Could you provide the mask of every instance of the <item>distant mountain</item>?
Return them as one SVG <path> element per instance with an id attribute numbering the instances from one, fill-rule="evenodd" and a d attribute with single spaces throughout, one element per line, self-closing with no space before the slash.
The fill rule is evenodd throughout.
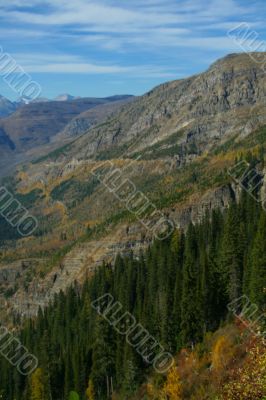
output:
<path id="1" fill-rule="evenodd" d="M 12 102 L 6 98 L 0 95 L 0 117 L 5 117 L 11 114 L 16 111 L 17 107 L 18 109 L 18 104 L 17 104 L 14 102 Z"/>
<path id="2" fill-rule="evenodd" d="M 12 101 L 0 95 L 0 118 L 6 117 L 12 114 L 20 108 L 24 106 L 24 105 L 42 103 L 55 102 L 70 102 L 74 100 L 80 100 L 83 98 L 79 96 L 73 96 L 69 94 L 65 93 L 57 96 L 53 100 L 45 97 L 39 97 L 33 100 L 27 97 L 19 97 L 16 101 Z M 116 95 L 114 96 L 107 97 L 103 99 L 88 98 L 84 98 L 93 102 L 96 100 L 97 104 L 99 102 L 100 104 L 114 102 L 123 101 L 128 98 L 133 97 L 129 95 Z"/>
<path id="3" fill-rule="evenodd" d="M 37 103 L 48 102 L 52 101 L 49 99 L 44 97 L 40 97 L 31 101 L 33 103 Z"/>
<path id="4" fill-rule="evenodd" d="M 81 97 L 76 97 L 66 93 L 64 94 L 59 95 L 53 100 L 58 101 L 69 101 L 80 98 Z"/>
<path id="5" fill-rule="evenodd" d="M 16 100 L 16 104 L 21 105 L 32 103 L 53 102 L 51 101 L 69 101 L 80 98 L 81 97 L 75 97 L 68 94 L 61 94 L 63 95 L 59 95 L 53 99 L 51 99 L 44 97 L 39 97 L 35 99 L 31 100 L 33 99 L 26 97 L 21 97 Z"/>
<path id="6" fill-rule="evenodd" d="M 54 98 L 54 101 L 69 101 L 81 99 L 83 97 L 77 96 L 73 96 L 69 94 L 65 93 L 65 94 L 58 95 L 58 96 Z M 133 97 L 132 95 L 115 95 L 113 96 L 105 97 L 103 100 L 106 102 L 123 101 L 128 98 Z M 93 96 L 91 99 L 92 100 L 94 100 Z M 50 101 L 52 101 L 51 99 Z"/>
<path id="7" fill-rule="evenodd" d="M 14 104 L 13 113 L 4 118 L 0 119 L 0 168 L 8 160 L 9 166 L 12 165 L 13 159 L 27 158 L 26 152 L 31 151 L 45 145 L 46 146 L 50 144 L 59 146 L 64 140 L 68 140 L 72 137 L 83 133 L 90 127 L 96 123 L 103 121 L 113 110 L 117 110 L 132 97 L 128 96 L 114 96 L 107 98 L 81 98 L 65 101 L 35 101 L 24 105 L 22 100 Z M 81 114 L 90 111 L 88 115 L 84 114 L 81 118 L 82 122 L 76 121 L 68 128 L 67 132 L 56 137 L 70 122 Z M 105 105 L 109 105 L 111 107 L 100 109 Z"/>
<path id="8" fill-rule="evenodd" d="M 84 133 L 94 126 L 104 121 L 106 118 L 111 116 L 117 112 L 123 106 L 133 101 L 136 98 L 133 96 L 114 96 L 107 98 L 108 102 L 87 110 L 83 112 L 69 122 L 64 129 L 64 130 L 54 137 L 54 140 L 57 141 L 60 139 L 66 138 L 75 137 Z"/>

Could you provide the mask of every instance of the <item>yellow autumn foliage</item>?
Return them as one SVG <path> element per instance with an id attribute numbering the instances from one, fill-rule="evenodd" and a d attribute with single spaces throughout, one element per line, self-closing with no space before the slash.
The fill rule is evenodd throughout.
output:
<path id="1" fill-rule="evenodd" d="M 43 372 L 41 368 L 37 368 L 32 374 L 30 380 L 30 400 L 45 400 L 45 389 Z"/>
<path id="2" fill-rule="evenodd" d="M 230 360 L 232 359 L 234 350 L 233 344 L 229 336 L 220 336 L 215 343 L 212 350 L 212 365 L 213 371 L 218 373 L 219 372 L 224 369 Z"/>
<path id="3" fill-rule="evenodd" d="M 255 345 L 249 349 L 247 358 L 243 366 L 232 371 L 232 375 L 230 381 L 222 387 L 222 393 L 221 400 L 260 400 L 258 399 L 264 400 L 266 397 L 266 357 L 265 346 L 260 343 Z"/>
<path id="4" fill-rule="evenodd" d="M 182 399 L 181 394 L 181 384 L 179 375 L 176 366 L 173 366 L 170 370 L 167 376 L 167 379 L 160 393 L 160 400 L 180 400 Z"/>
<path id="5" fill-rule="evenodd" d="M 86 390 L 86 398 L 89 400 L 94 400 L 95 398 L 94 386 L 92 380 L 90 379 L 88 384 L 88 388 Z"/>

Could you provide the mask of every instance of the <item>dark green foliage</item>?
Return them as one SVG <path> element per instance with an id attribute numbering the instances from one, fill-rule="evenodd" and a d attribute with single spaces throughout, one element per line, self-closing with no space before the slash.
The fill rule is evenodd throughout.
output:
<path id="1" fill-rule="evenodd" d="M 17 200 L 23 204 L 23 206 L 29 209 L 35 206 L 36 206 L 36 202 L 44 197 L 44 195 L 42 195 L 42 190 L 40 189 L 34 189 L 34 190 L 26 194 L 15 193 L 14 196 Z"/>
<path id="2" fill-rule="evenodd" d="M 0 245 L 2 246 L 6 241 L 11 240 L 18 240 L 21 236 L 18 231 L 16 225 L 14 228 L 0 213 Z M 21 206 L 29 210 L 33 207 L 36 201 L 42 197 L 41 195 L 42 191 L 38 189 L 32 191 L 24 195 L 17 193 L 13 194 L 12 187 L 7 187 L 10 193 L 12 193 L 14 197 L 14 200 L 20 202 Z M 17 203 L 14 207 L 13 211 L 20 206 Z M 22 218 L 25 214 L 21 214 Z"/>
<path id="3" fill-rule="evenodd" d="M 85 283 L 82 288 L 76 285 L 68 290 L 66 294 L 61 293 L 56 295 L 54 303 L 45 310 L 40 312 L 36 320 L 28 321 L 21 333 L 21 341 L 39 359 L 40 367 L 44 372 L 46 395 L 49 399 L 68 399 L 71 392 L 76 392 L 84 400 L 89 378 L 93 383 L 96 400 L 110 399 L 112 389 L 119 391 L 123 399 L 127 399 L 145 379 L 151 368 L 114 328 L 91 307 L 91 302 L 106 293 L 110 293 L 116 301 L 121 302 L 124 311 L 130 312 L 167 351 L 174 353 L 184 346 L 190 346 L 201 340 L 207 331 L 213 331 L 228 318 L 227 304 L 246 293 L 258 307 L 261 312 L 265 310 L 266 217 L 258 202 L 254 200 L 244 192 L 238 204 L 233 204 L 222 214 L 217 210 L 210 215 L 206 215 L 201 224 L 190 225 L 186 233 L 177 230 L 165 241 L 155 241 L 145 253 L 140 253 L 136 260 L 133 255 L 123 258 L 118 256 L 114 266 L 104 265 L 97 270 L 93 278 Z M 28 381 L 4 360 L 0 357 L 0 391 L 6 400 L 17 398 L 24 400 L 28 399 Z"/>
<path id="4" fill-rule="evenodd" d="M 33 161 L 32 164 L 36 164 L 40 163 L 44 161 L 50 160 L 54 161 L 55 160 L 60 156 L 65 156 L 70 149 L 71 149 L 71 145 L 75 142 L 75 140 L 49 153 L 47 154 L 49 155 L 42 156 Z"/>
<path id="5" fill-rule="evenodd" d="M 15 240 L 21 237 L 16 227 L 12 227 L 9 222 L 7 222 L 5 218 L 1 216 L 0 217 L 0 245 L 3 246 L 4 242 L 10 240 Z"/>
<path id="6" fill-rule="evenodd" d="M 259 221 L 257 230 L 252 250 L 251 258 L 252 266 L 251 264 L 250 283 L 250 296 L 252 301 L 258 306 L 260 310 L 266 310 L 266 214 L 261 212 L 261 216 Z"/>
<path id="7" fill-rule="evenodd" d="M 54 188 L 51 192 L 51 198 L 54 200 L 64 201 L 70 208 L 76 206 L 83 201 L 86 197 L 91 195 L 99 183 L 97 179 L 92 176 L 87 182 L 83 183 L 73 179 L 71 179 L 64 181 Z M 76 200 L 72 201 L 74 197 Z"/>

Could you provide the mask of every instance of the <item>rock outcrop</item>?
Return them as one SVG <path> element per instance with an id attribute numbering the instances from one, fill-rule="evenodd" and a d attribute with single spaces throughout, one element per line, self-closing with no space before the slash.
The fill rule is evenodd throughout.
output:
<path id="1" fill-rule="evenodd" d="M 185 79 L 171 82 L 161 85 L 122 109 L 118 114 L 109 118 L 103 126 L 96 127 L 75 143 L 70 151 L 71 155 L 79 153 L 79 157 L 95 157 L 99 153 L 113 150 L 116 155 L 131 155 L 136 151 L 141 152 L 155 144 L 159 143 L 177 132 L 181 133 L 177 138 L 173 137 L 173 145 L 193 145 L 198 153 L 203 152 L 234 135 L 244 136 L 248 134 L 258 126 L 266 123 L 266 80 L 265 73 L 261 66 L 260 60 L 265 58 L 265 53 L 257 53 L 252 58 L 247 54 L 236 54 L 230 55 L 216 62 L 204 73 Z"/>

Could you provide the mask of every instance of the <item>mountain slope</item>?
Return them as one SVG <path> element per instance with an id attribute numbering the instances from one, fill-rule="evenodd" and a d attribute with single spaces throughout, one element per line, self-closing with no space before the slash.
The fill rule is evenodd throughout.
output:
<path id="1" fill-rule="evenodd" d="M 111 100 L 105 104 L 94 107 L 83 112 L 73 119 L 65 126 L 64 130 L 54 137 L 53 141 L 58 141 L 63 138 L 74 137 L 83 134 L 92 127 L 104 121 L 111 115 L 115 114 L 122 106 L 135 100 L 133 96 L 115 96 L 109 99 Z"/>
<path id="2" fill-rule="evenodd" d="M 127 257 L 117 256 L 114 265 L 104 264 L 82 286 L 76 282 L 64 293 L 59 293 L 43 313 L 40 308 L 37 316 L 29 323 L 24 323 L 21 337 L 29 350 L 39 361 L 37 373 L 43 378 L 36 379 L 45 394 L 44 399 L 69 399 L 68 393 L 74 390 L 84 399 L 89 380 L 95 391 L 94 400 L 108 400 L 112 391 L 112 399 L 192 400 L 263 400 L 266 393 L 266 367 L 265 346 L 262 339 L 263 318 L 259 317 L 266 304 L 266 296 L 262 297 L 266 282 L 266 273 L 261 280 L 258 274 L 258 266 L 265 262 L 265 237 L 259 233 L 266 232 L 266 218 L 261 206 L 244 192 L 238 204 L 233 203 L 224 214 L 218 210 L 195 226 L 191 224 L 185 234 L 176 229 L 165 241 L 156 240 L 147 251 L 134 258 L 131 252 Z M 0 389 L 5 400 L 28 400 L 30 391 L 37 386 L 31 376 L 21 378 L 18 386 L 19 372 L 1 356 L 0 361 L 1 382 Z M 27 276 L 38 273 L 33 264 L 23 263 L 21 270 L 27 270 Z M 236 314 L 241 319 L 236 326 L 227 324 Z M 57 272 L 51 277 L 55 287 L 60 278 Z M 66 265 L 62 263 L 60 272 L 67 277 Z M 255 309 L 247 302 L 248 298 L 260 307 Z M 0 270 L 7 281 L 12 275 Z M 28 298 L 32 296 L 33 286 L 28 288 Z M 13 276 L 17 272 L 13 266 Z M 236 303 L 235 289 L 238 295 Z M 146 387 L 147 378 L 150 385 Z M 243 314 L 239 314 L 243 306 Z"/>
<path id="3" fill-rule="evenodd" d="M 0 96 L 0 118 L 5 117 L 11 114 L 16 111 L 17 107 L 18 109 L 18 104 L 10 101 L 4 97 L 2 96 Z"/>
<path id="4" fill-rule="evenodd" d="M 85 111 L 92 110 L 87 118 L 87 126 L 97 120 L 104 120 L 106 116 L 104 110 L 100 113 L 99 108 L 106 104 L 110 104 L 110 108 L 118 102 L 120 107 L 130 96 L 115 96 L 106 98 L 83 98 L 74 100 L 64 101 L 35 102 L 25 105 L 20 105 L 19 109 L 11 115 L 0 120 L 0 130 L 2 138 L 0 144 L 0 154 L 3 166 L 6 164 L 5 158 L 9 160 L 10 168 L 13 161 L 26 159 L 30 157 L 26 153 L 31 150 L 36 150 L 38 155 L 38 150 L 41 146 L 48 145 L 53 141 L 51 149 L 61 144 L 65 139 L 69 139 L 69 136 L 64 137 L 62 136 L 58 137 L 58 145 L 56 143 L 55 135 L 62 131 L 71 120 L 80 114 Z M 99 107 L 96 112 L 97 117 L 94 117 L 93 108 Z M 77 134 L 83 132 L 81 125 Z M 49 151 L 49 146 L 45 151 Z"/>
<path id="5" fill-rule="evenodd" d="M 107 154 L 111 156 L 113 151 L 114 155 L 119 156 L 123 154 L 131 155 L 138 151 L 149 158 L 153 158 L 151 146 L 156 145 L 156 152 L 159 157 L 160 141 L 169 138 L 170 143 L 162 143 L 162 154 L 168 154 L 166 150 L 178 145 L 180 147 L 179 156 L 187 155 L 190 149 L 190 154 L 200 154 L 230 137 L 234 134 L 245 136 L 258 126 L 266 122 L 266 79 L 259 60 L 264 59 L 266 53 L 257 53 L 252 59 L 246 54 L 234 54 L 218 61 L 211 66 L 207 72 L 190 78 L 167 83 L 160 86 L 123 108 L 121 112 L 111 118 L 103 125 L 89 131 L 89 138 L 85 135 L 73 145 L 69 152 L 72 157 L 77 153 L 84 157 L 95 158 L 108 150 Z M 258 62 L 254 61 L 254 57 L 258 57 Z M 191 151 L 194 147 L 196 152 Z"/>
<path id="6" fill-rule="evenodd" d="M 4 183 L 38 219 L 39 227 L 35 235 L 25 239 L 17 239 L 16 235 L 4 245 L 0 268 L 7 271 L 12 260 L 11 271 L 17 271 L 19 278 L 14 280 L 11 275 L 8 289 L 20 287 L 9 300 L 10 306 L 21 312 L 35 313 L 39 305 L 46 304 L 60 289 L 64 290 L 76 279 L 81 281 L 104 261 L 113 261 L 118 252 L 126 254 L 132 251 L 136 254 L 149 246 L 154 237 L 154 232 L 146 224 L 155 222 L 162 217 L 169 219 L 177 229 L 185 230 L 190 222 L 198 223 L 205 213 L 209 213 L 218 208 L 224 211 L 231 202 L 238 199 L 240 189 L 226 172 L 238 159 L 252 160 L 258 171 L 259 176 L 265 175 L 264 160 L 266 138 L 265 117 L 265 77 L 260 70 L 260 66 L 246 55 L 234 55 L 218 61 L 206 73 L 184 80 L 167 83 L 125 105 L 106 120 L 64 146 L 27 165 L 21 166 L 11 180 Z M 115 167 L 119 177 L 115 187 L 120 187 L 123 182 L 131 182 L 126 190 L 120 197 L 114 187 L 102 184 L 94 172 L 104 168 L 110 173 Z M 141 193 L 149 202 L 150 207 L 146 209 L 141 218 L 129 208 L 124 200 L 129 190 L 129 194 Z M 21 266 L 33 260 L 35 264 L 27 271 Z M 25 288 L 25 279 L 30 290 L 30 297 Z M 40 283 L 39 276 L 32 271 L 37 271 L 43 278 Z M 155 216 L 151 212 L 152 206 L 156 208 Z M 103 159 L 111 161 L 104 164 Z M 58 279 L 53 281 L 55 274 Z"/>
<path id="7" fill-rule="evenodd" d="M 75 96 L 73 96 L 67 93 L 65 93 L 60 95 L 59 95 L 53 100 L 58 101 L 70 101 L 75 99 Z"/>

